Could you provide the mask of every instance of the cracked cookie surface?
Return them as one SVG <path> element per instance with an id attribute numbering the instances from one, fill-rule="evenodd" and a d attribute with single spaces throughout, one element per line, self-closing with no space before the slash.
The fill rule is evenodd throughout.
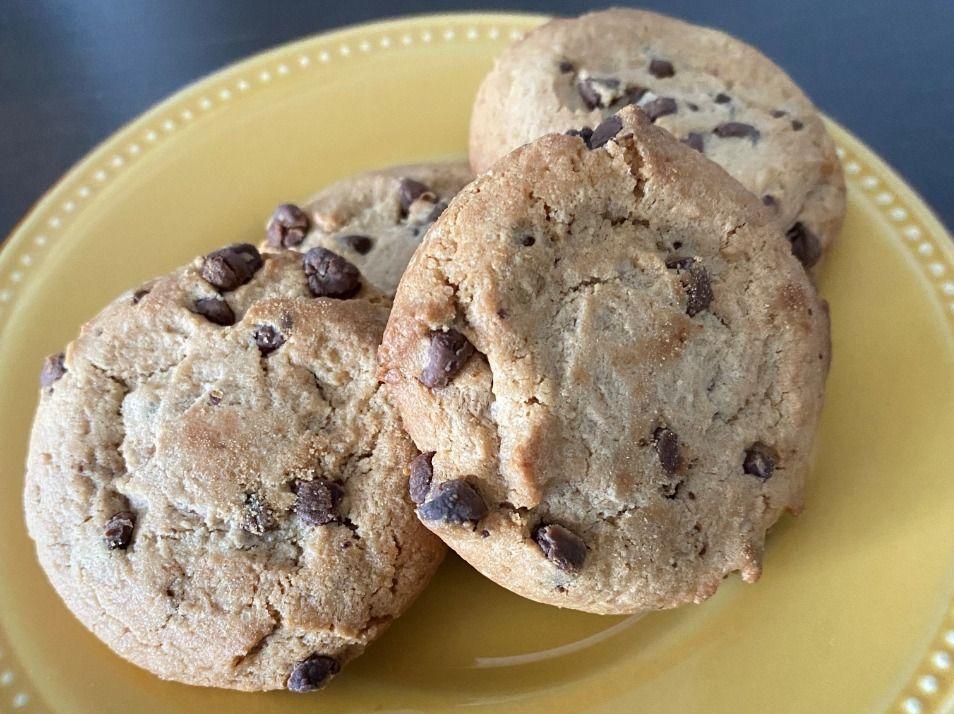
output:
<path id="1" fill-rule="evenodd" d="M 705 600 L 732 571 L 751 582 L 759 577 L 766 531 L 786 509 L 798 512 L 830 357 L 827 307 L 786 245 L 769 210 L 725 172 L 629 106 L 593 134 L 602 140 L 551 134 L 515 151 L 461 192 L 429 232 L 400 285 L 379 355 L 381 373 L 401 411 L 406 428 L 422 453 L 412 467 L 411 490 L 421 520 L 477 569 L 503 586 L 540 602 L 601 613 L 628 613 Z"/>
<path id="2" fill-rule="evenodd" d="M 399 166 L 376 170 L 344 179 L 324 189 L 302 205 L 282 204 L 267 223 L 267 237 L 261 247 L 267 251 L 287 248 L 303 252 L 318 246 L 334 251 L 353 263 L 372 284 L 391 298 L 409 260 L 427 229 L 440 214 L 454 195 L 474 177 L 465 161 Z"/>
<path id="3" fill-rule="evenodd" d="M 423 589 L 442 558 L 443 545 L 418 522 L 406 489 L 407 469 L 417 454 L 375 374 L 375 354 L 387 317 L 386 300 L 360 277 L 348 284 L 351 300 L 314 296 L 328 287 L 329 274 L 307 274 L 301 254 L 262 255 L 247 245 L 226 248 L 119 297 L 83 327 L 77 339 L 43 366 L 41 398 L 32 433 L 24 498 L 28 527 L 49 580 L 75 615 L 118 654 L 161 677 L 193 684 L 249 690 L 284 688 L 302 692 L 320 687 L 387 627 Z"/>
<path id="4" fill-rule="evenodd" d="M 834 147 L 813 104 L 785 73 L 759 51 L 723 33 L 647 11 L 631 9 L 611 9 L 571 19 L 556 19 L 534 30 L 502 53 L 478 91 L 471 120 L 470 147 L 471 166 L 478 172 L 486 171 L 498 158 L 514 148 L 547 133 L 593 127 L 628 103 L 636 103 L 658 124 L 717 163 L 769 205 L 798 251 L 804 263 L 813 265 L 838 234 L 845 212 L 844 180 Z"/>

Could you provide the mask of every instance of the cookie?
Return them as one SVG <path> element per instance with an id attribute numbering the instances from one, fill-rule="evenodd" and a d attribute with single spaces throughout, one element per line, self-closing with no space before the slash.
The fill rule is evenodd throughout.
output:
<path id="1" fill-rule="evenodd" d="M 48 578 L 72 612 L 117 654 L 161 677 L 191 684 L 249 690 L 318 688 L 384 630 L 416 597 L 441 561 L 444 546 L 417 521 L 405 485 L 410 462 L 418 455 L 376 377 L 375 353 L 388 315 L 384 298 L 351 272 L 340 257 L 314 253 L 262 255 L 250 244 L 219 250 L 119 298 L 83 327 L 78 339 L 43 365 L 40 401 L 32 433 L 24 497 L 27 525 Z"/>
<path id="2" fill-rule="evenodd" d="M 625 105 L 633 103 L 643 108 L 652 120 L 723 167 L 774 211 L 801 261 L 812 266 L 838 234 L 845 212 L 845 185 L 833 144 L 814 105 L 781 69 L 755 49 L 723 33 L 647 11 L 631 9 L 612 9 L 571 19 L 559 19 L 546 23 L 503 52 L 479 89 L 473 109 L 470 134 L 470 159 L 475 172 L 483 172 L 508 151 L 546 133 L 593 127 Z"/>
<path id="3" fill-rule="evenodd" d="M 459 194 L 427 234 L 398 289 L 380 353 L 381 373 L 421 454 L 411 467 L 409 484 L 421 521 L 482 573 L 518 594 L 545 603 L 599 613 L 630 613 L 705 600 L 735 570 L 749 583 L 759 577 L 766 532 L 786 510 L 798 512 L 830 357 L 827 307 L 782 239 L 772 212 L 721 168 L 656 125 L 640 110 L 629 106 L 596 128 L 590 137 L 549 135 L 511 153 Z"/>
<path id="4" fill-rule="evenodd" d="M 465 162 L 451 162 L 401 166 L 370 172 L 342 180 L 326 188 L 300 207 L 293 204 L 281 204 L 268 221 L 262 250 L 294 249 L 302 252 L 319 245 L 338 253 L 356 266 L 376 288 L 388 296 L 392 296 L 410 258 L 430 224 L 438 217 L 452 197 L 473 178 Z"/>

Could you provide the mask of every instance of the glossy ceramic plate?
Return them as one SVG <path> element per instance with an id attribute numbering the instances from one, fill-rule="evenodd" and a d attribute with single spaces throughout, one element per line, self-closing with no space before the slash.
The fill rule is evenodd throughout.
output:
<path id="1" fill-rule="evenodd" d="M 279 201 L 303 198 L 321 186 L 361 169 L 463 154 L 472 95 L 496 52 L 543 18 L 511 15 L 426 16 L 358 27 L 289 45 L 226 69 L 184 90 L 117 133 L 63 178 L 23 221 L 0 255 L 0 711 L 152 712 L 441 711 L 460 706 L 475 712 L 804 712 L 939 711 L 950 705 L 954 686 L 954 256 L 949 237 L 919 199 L 881 161 L 844 130 L 832 125 L 848 181 L 849 212 L 844 232 L 821 269 L 821 289 L 830 301 L 834 328 L 834 358 L 817 459 L 801 518 L 783 520 L 771 534 L 762 581 L 746 587 L 733 577 L 704 605 L 636 618 L 600 617 L 539 605 L 510 594 L 450 557 L 414 608 L 323 692 L 305 697 L 286 693 L 244 694 L 166 683 L 120 660 L 73 619 L 44 580 L 20 515 L 23 466 L 41 359 L 73 338 L 81 323 L 117 294 L 220 244 L 261 239 L 263 220 Z"/>

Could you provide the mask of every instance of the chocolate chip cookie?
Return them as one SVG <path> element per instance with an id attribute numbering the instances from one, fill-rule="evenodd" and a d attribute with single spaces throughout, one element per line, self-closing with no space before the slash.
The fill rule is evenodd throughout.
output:
<path id="1" fill-rule="evenodd" d="M 844 183 L 835 148 L 814 105 L 788 76 L 759 51 L 725 34 L 643 10 L 613 9 L 546 23 L 503 52 L 478 91 L 471 120 L 470 159 L 475 172 L 482 172 L 508 151 L 546 133 L 584 128 L 585 133 L 626 104 L 638 104 L 651 120 L 720 165 L 755 194 L 774 212 L 787 234 L 794 253 L 810 267 L 839 233 L 845 210 Z"/>
<path id="2" fill-rule="evenodd" d="M 460 193 L 426 235 L 399 287 L 379 355 L 382 373 L 420 454 L 410 467 L 409 490 L 423 522 L 477 569 L 508 589 L 541 602 L 599 613 L 629 613 L 705 600 L 735 570 L 749 583 L 759 578 L 765 534 L 785 510 L 798 511 L 829 362 L 828 310 L 783 239 L 772 212 L 721 168 L 656 125 L 642 110 L 628 106 L 585 135 L 548 135 L 511 153 Z"/>
<path id="3" fill-rule="evenodd" d="M 444 209 L 451 198 L 473 178 L 465 162 L 451 162 L 401 166 L 370 172 L 342 180 L 326 188 L 302 206 L 283 204 L 277 207 L 266 227 L 267 237 L 261 248 L 272 251 L 287 248 L 303 251 L 320 246 L 338 253 L 352 263 L 383 293 L 392 297 L 407 264 L 426 230 Z"/>
<path id="4" fill-rule="evenodd" d="M 40 402 L 32 433 L 25 490 L 26 521 L 47 577 L 73 613 L 119 655 L 164 678 L 192 684 L 248 690 L 284 688 L 301 693 L 321 687 L 412 602 L 441 561 L 444 546 L 418 522 L 405 485 L 415 451 L 375 374 L 375 354 L 387 317 L 385 301 L 346 260 L 327 251 L 262 255 L 251 245 L 236 245 L 214 252 L 118 298 L 84 326 L 77 340 L 42 366 Z"/>

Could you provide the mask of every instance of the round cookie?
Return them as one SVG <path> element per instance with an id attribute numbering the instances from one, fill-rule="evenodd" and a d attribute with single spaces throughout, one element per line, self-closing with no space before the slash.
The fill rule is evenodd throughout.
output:
<path id="1" fill-rule="evenodd" d="M 550 135 L 514 151 L 459 194 L 428 233 L 399 286 L 379 357 L 383 376 L 401 411 L 405 427 L 423 454 L 411 466 L 410 489 L 421 520 L 474 567 L 503 586 L 536 601 L 598 613 L 630 613 L 702 601 L 734 570 L 750 583 L 759 577 L 766 530 L 787 510 L 798 512 L 830 356 L 827 308 L 783 240 L 770 211 L 722 169 L 651 123 L 642 111 L 629 106 L 597 128 L 588 142 L 578 136 Z"/>
<path id="2" fill-rule="evenodd" d="M 252 245 L 226 247 L 118 298 L 87 324 L 65 353 L 48 358 L 41 375 L 42 394 L 32 433 L 24 498 L 27 524 L 48 579 L 79 620 L 122 657 L 164 678 L 192 684 L 248 690 L 316 690 L 366 647 L 422 590 L 442 558 L 444 546 L 417 521 L 405 487 L 408 463 L 417 455 L 376 375 L 375 353 L 388 315 L 384 299 L 336 256 L 289 253 L 260 256 Z"/>
<path id="3" fill-rule="evenodd" d="M 478 91 L 471 119 L 470 160 L 475 172 L 483 172 L 508 151 L 544 134 L 595 125 L 627 104 L 636 103 L 659 125 L 714 160 L 773 209 L 803 263 L 811 267 L 839 233 L 845 210 L 844 180 L 834 146 L 814 105 L 785 73 L 759 51 L 723 33 L 647 11 L 631 9 L 611 9 L 571 19 L 556 19 L 534 30 L 502 53 Z"/>
<path id="4" fill-rule="evenodd" d="M 392 296 L 410 258 L 430 224 L 438 217 L 452 197 L 474 178 L 465 161 L 400 166 L 366 173 L 344 179 L 324 189 L 301 207 L 291 204 L 281 204 L 267 223 L 267 237 L 261 248 L 265 250 L 289 248 L 303 252 L 317 245 L 338 253 L 357 266 L 373 285 L 386 295 Z"/>

